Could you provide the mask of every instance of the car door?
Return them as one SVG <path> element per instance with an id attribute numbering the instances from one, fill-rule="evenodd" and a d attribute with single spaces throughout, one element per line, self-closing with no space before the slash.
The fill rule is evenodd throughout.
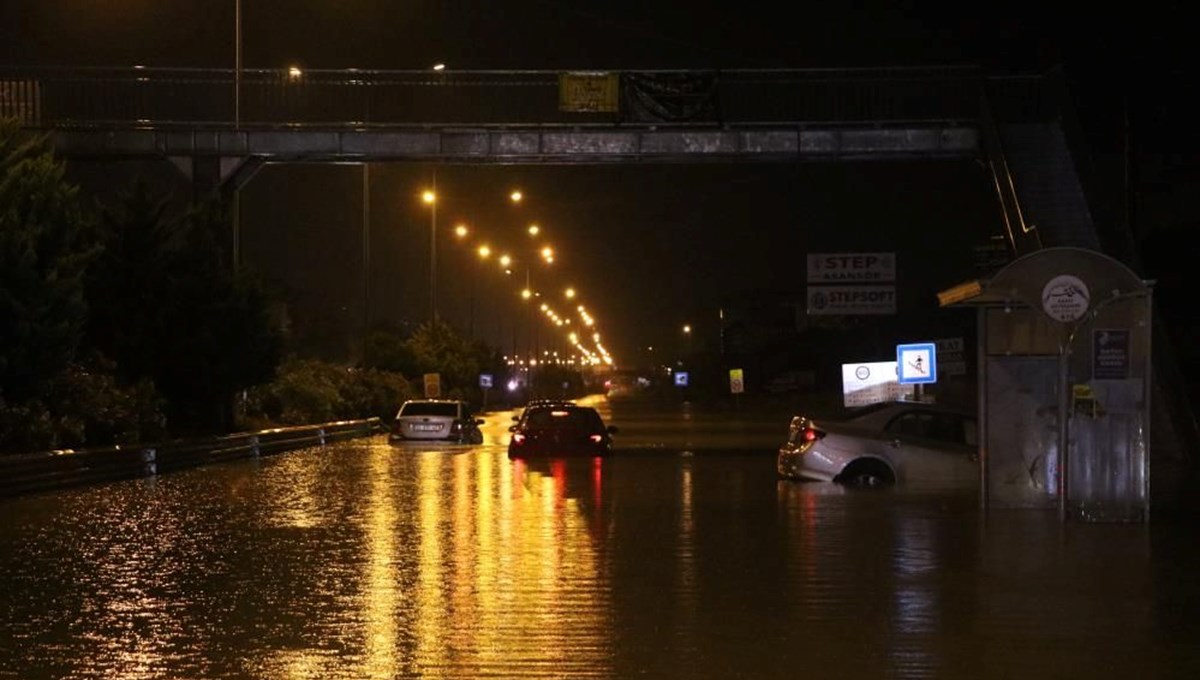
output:
<path id="1" fill-rule="evenodd" d="M 951 413 L 941 413 L 915 409 L 898 414 L 884 428 L 891 451 L 889 456 L 894 462 L 898 478 L 907 481 L 963 484 L 978 478 L 978 468 L 974 443 L 974 419 Z"/>

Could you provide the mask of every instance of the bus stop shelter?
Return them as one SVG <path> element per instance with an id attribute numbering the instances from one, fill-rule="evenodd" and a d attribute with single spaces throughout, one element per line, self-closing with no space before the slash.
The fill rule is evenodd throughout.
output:
<path id="1" fill-rule="evenodd" d="M 972 307 L 978 309 L 978 380 L 981 501 L 985 509 L 1019 508 L 1057 510 L 1061 519 L 1075 518 L 1090 521 L 1149 521 L 1152 287 L 1117 260 L 1096 251 L 1077 248 L 1048 248 L 1020 257 L 986 279 L 965 282 L 938 294 L 940 307 Z"/>

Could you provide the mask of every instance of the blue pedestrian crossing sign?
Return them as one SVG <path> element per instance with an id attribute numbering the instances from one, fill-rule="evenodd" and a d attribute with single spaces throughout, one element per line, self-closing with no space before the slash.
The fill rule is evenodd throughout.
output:
<path id="1" fill-rule="evenodd" d="M 923 384 L 936 382 L 936 343 L 897 344 L 897 371 L 899 384 Z"/>

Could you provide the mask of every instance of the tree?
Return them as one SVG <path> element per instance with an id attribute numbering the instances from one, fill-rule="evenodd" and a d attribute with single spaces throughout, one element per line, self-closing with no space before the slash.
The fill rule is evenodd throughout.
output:
<path id="1" fill-rule="evenodd" d="M 62 371 L 74 356 L 82 334 L 86 310 L 83 294 L 83 274 L 95 251 L 92 226 L 81 206 L 77 188 L 64 181 L 65 167 L 53 157 L 47 136 L 24 136 L 15 121 L 0 121 L 0 392 L 9 405 L 43 397 L 52 378 Z"/>
<path id="2" fill-rule="evenodd" d="M 409 345 L 399 334 L 390 330 L 380 329 L 373 331 L 368 335 L 363 363 L 364 368 L 381 370 L 393 372 L 408 376 L 415 376 L 421 372 L 417 359 Z"/>
<path id="3" fill-rule="evenodd" d="M 270 318 L 268 298 L 258 280 L 249 272 L 232 273 L 221 236 L 228 224 L 222 205 L 215 200 L 197 205 L 178 218 L 167 217 L 167 197 L 155 197 L 139 182 L 112 208 L 106 210 L 102 221 L 104 251 L 89 279 L 88 298 L 96 309 L 89 323 L 88 337 L 117 361 L 121 373 L 128 381 L 150 378 L 166 400 L 172 434 L 223 433 L 233 427 L 233 398 L 242 389 L 272 380 L 281 355 L 282 333 Z"/>
<path id="4" fill-rule="evenodd" d="M 474 386 L 476 377 L 484 364 L 474 346 L 457 333 L 450 325 L 438 319 L 421 325 L 413 334 L 406 343 L 416 362 L 418 369 L 423 373 L 440 373 L 445 388 L 464 390 Z"/>
<path id="5" fill-rule="evenodd" d="M 101 354 L 89 351 L 81 343 L 86 323 L 85 282 L 87 272 L 100 249 L 90 213 L 82 207 L 77 188 L 64 181 L 65 166 L 54 158 L 47 137 L 24 135 L 15 122 L 0 122 L 0 452 L 18 452 L 130 442 L 162 436 L 162 417 L 153 385 L 146 381 L 124 384 L 115 378 L 112 362 Z"/>

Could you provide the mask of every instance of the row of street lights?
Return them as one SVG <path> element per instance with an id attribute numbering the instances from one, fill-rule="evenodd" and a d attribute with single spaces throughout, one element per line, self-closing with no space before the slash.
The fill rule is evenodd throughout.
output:
<path id="1" fill-rule="evenodd" d="M 435 321 L 438 317 L 436 292 L 437 288 L 436 273 L 437 245 L 437 208 L 438 199 L 435 174 L 431 188 L 422 192 L 422 201 L 430 207 L 430 318 Z M 599 334 L 593 330 L 591 337 L 596 346 L 596 351 L 587 350 L 574 332 L 569 335 L 571 342 L 591 363 L 612 363 L 612 358 L 600 342 Z M 525 260 L 525 284 L 519 293 L 522 300 L 531 305 L 528 311 L 531 336 L 537 337 L 532 318 L 532 301 L 542 295 L 534 289 L 530 263 Z M 572 319 L 560 315 L 548 302 L 543 302 L 540 308 L 550 322 L 558 327 L 569 326 Z M 543 242 L 535 251 L 539 259 L 546 265 L 555 263 L 556 255 L 553 247 Z M 493 253 L 491 245 L 483 242 L 472 248 L 481 261 L 488 261 Z M 506 275 L 512 275 L 514 259 L 506 253 L 499 256 L 497 260 Z M 472 273 L 469 318 L 470 333 L 474 336 L 474 273 Z M 576 307 L 584 326 L 592 328 L 596 322 L 581 304 Z M 454 234 L 459 241 L 466 241 L 471 231 L 466 225 L 460 223 L 454 227 Z M 528 226 L 524 232 L 532 239 L 538 239 L 542 234 L 542 228 L 536 223 Z M 564 298 L 568 303 L 576 301 L 577 291 L 569 285 L 563 292 Z M 525 198 L 518 189 L 509 194 L 510 201 L 517 205 Z M 538 346 L 535 338 L 532 357 L 538 356 Z M 515 329 L 513 355 L 516 356 Z"/>

